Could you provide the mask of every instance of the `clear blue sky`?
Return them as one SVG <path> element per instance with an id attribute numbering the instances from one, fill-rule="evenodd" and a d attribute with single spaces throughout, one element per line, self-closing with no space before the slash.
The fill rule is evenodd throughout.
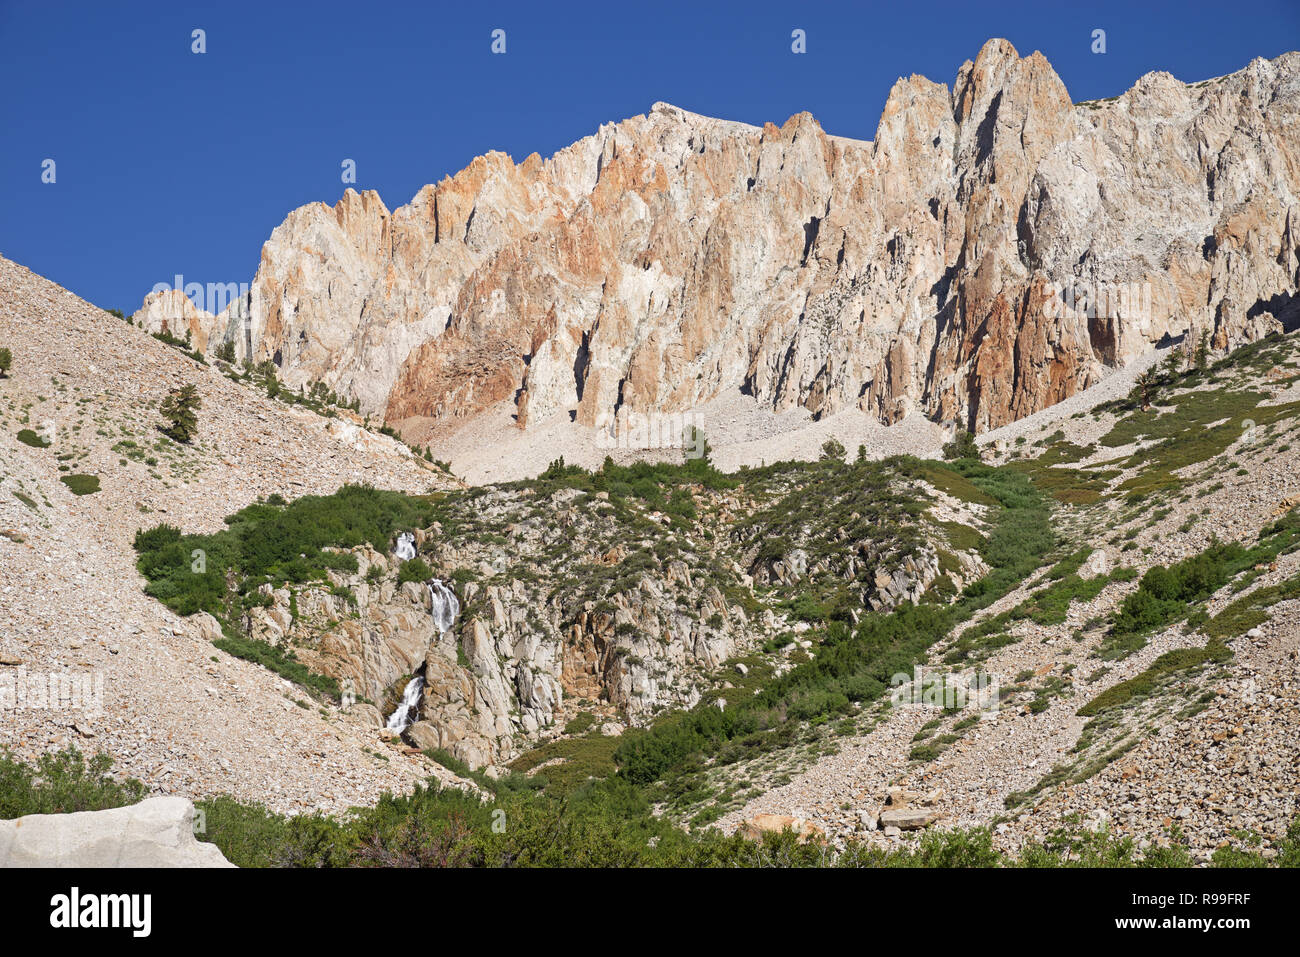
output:
<path id="1" fill-rule="evenodd" d="M 376 188 L 391 209 L 493 147 L 521 160 L 533 150 L 547 156 L 605 123 L 644 112 L 659 99 L 705 114 L 756 123 L 810 110 L 829 133 L 871 139 L 890 86 L 898 76 L 919 73 L 946 84 L 989 36 L 1008 37 L 1023 55 L 1038 48 L 1051 60 L 1076 101 L 1119 94 L 1143 73 L 1160 68 L 1188 82 L 1233 71 L 1260 55 L 1270 57 L 1300 47 L 1300 1 L 1126 2 L 709 2 L 438 2 L 223 0 L 219 3 L 0 0 L 0 252 L 104 307 L 133 311 L 152 286 L 182 273 L 187 282 L 251 282 L 263 242 L 291 208 L 317 199 L 333 204 L 343 192 L 340 163 L 355 159 L 358 189 Z M 807 54 L 791 53 L 791 30 L 806 30 Z M 191 54 L 191 30 L 206 30 L 206 54 Z M 506 55 L 492 55 L 490 33 L 506 30 Z M 1095 28 L 1106 29 L 1107 53 L 1090 52 Z M 42 161 L 56 160 L 56 183 L 41 183 Z"/>

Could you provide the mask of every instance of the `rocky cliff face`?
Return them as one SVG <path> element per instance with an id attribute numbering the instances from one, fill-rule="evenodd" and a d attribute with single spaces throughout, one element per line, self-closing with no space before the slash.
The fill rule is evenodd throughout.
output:
<path id="1" fill-rule="evenodd" d="M 980 509 L 945 503 L 943 494 L 882 462 L 856 465 L 780 466 L 740 487 L 718 490 L 688 484 L 668 500 L 669 515 L 616 481 L 609 490 L 544 480 L 532 485 L 487 487 L 440 496 L 436 523 L 412 532 L 419 557 L 456 592 L 461 612 L 446 632 L 435 622 L 429 588 L 422 580 L 401 581 L 402 560 L 367 546 L 355 547 L 356 571 L 331 571 L 327 583 L 260 587 L 268 601 L 250 606 L 239 626 L 249 636 L 285 650 L 354 693 L 373 726 L 391 715 L 413 674 L 423 677 L 423 692 L 406 737 L 422 749 L 443 749 L 474 767 L 501 763 L 562 728 L 581 708 L 619 726 L 645 724 L 665 710 L 690 708 L 734 672 L 719 674 L 720 666 L 765 644 L 803 655 L 810 624 L 793 602 L 798 595 L 845 603 L 853 616 L 921 598 L 942 574 L 947 580 L 929 596 L 944 601 L 986 570 L 977 553 L 950 545 L 942 522 L 955 518 L 977 528 Z M 818 509 L 800 511 L 790 506 L 810 468 L 821 479 Z M 201 616 L 214 638 L 221 636 L 217 620 Z"/>
<path id="2" fill-rule="evenodd" d="M 373 191 L 296 209 L 265 243 L 244 322 L 217 321 L 209 346 L 233 337 L 238 354 L 275 361 L 290 385 L 320 381 L 416 435 L 503 401 L 514 402 L 519 427 L 566 413 L 585 426 L 620 411 L 677 411 L 739 388 L 778 412 L 799 405 L 819 416 L 856 406 L 890 424 L 914 409 L 984 431 L 1065 399 L 1168 336 L 1207 332 L 1220 349 L 1300 321 L 1295 297 L 1300 262 L 1300 53 L 1254 62 L 1236 74 L 1188 86 L 1163 73 L 1149 74 L 1117 99 L 1073 105 L 1061 80 L 1038 52 L 1022 59 L 1007 41 L 991 39 L 948 87 L 913 75 L 892 89 L 873 143 L 830 136 L 806 113 L 760 128 L 697 116 L 663 103 L 542 160 L 535 153 L 519 164 L 494 151 L 391 213 Z"/>
<path id="3" fill-rule="evenodd" d="M 132 322 L 152 334 L 168 334 L 183 340 L 188 335 L 195 348 L 204 352 L 209 351 L 209 342 L 214 346 L 219 344 L 221 319 L 197 306 L 181 289 L 155 290 L 146 296 L 140 309 L 132 315 Z"/>

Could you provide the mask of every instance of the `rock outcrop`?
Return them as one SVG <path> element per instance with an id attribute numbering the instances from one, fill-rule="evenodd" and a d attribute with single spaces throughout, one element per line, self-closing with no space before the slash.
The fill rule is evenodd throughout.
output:
<path id="1" fill-rule="evenodd" d="M 0 822 L 0 867 L 85 868 L 184 867 L 233 867 L 215 845 L 198 841 L 194 833 L 194 808 L 190 801 L 177 797 L 153 797 L 131 806 L 106 810 L 57 814 L 37 814 Z"/>
<path id="2" fill-rule="evenodd" d="M 762 128 L 701 117 L 663 103 L 543 159 L 534 154 L 518 164 L 493 151 L 391 212 L 374 192 L 348 192 L 333 208 L 319 202 L 295 210 L 265 243 L 244 321 L 212 321 L 208 347 L 230 338 L 240 356 L 273 361 L 291 387 L 319 381 L 418 439 L 498 403 L 512 403 L 520 427 L 566 413 L 581 425 L 597 425 L 618 411 L 683 410 L 738 388 L 777 411 L 800 406 L 819 416 L 856 406 L 892 424 L 913 410 L 984 431 L 1065 399 L 1169 336 L 1206 332 L 1220 349 L 1300 321 L 1295 297 L 1300 251 L 1300 53 L 1256 60 L 1235 74 L 1190 85 L 1152 72 L 1119 98 L 1076 104 L 1041 53 L 1022 58 L 1006 40 L 990 40 L 948 87 L 914 75 L 894 84 L 872 143 L 827 135 L 807 113 Z"/>
<path id="3" fill-rule="evenodd" d="M 151 334 L 168 334 L 179 339 L 189 339 L 197 350 L 207 352 L 210 343 L 216 344 L 213 336 L 220 336 L 222 321 L 219 317 L 197 306 L 181 289 L 159 289 L 146 296 L 142 305 L 130 319 Z"/>
<path id="4" fill-rule="evenodd" d="M 823 485 L 820 509 L 792 519 L 807 547 L 771 547 L 790 532 L 770 523 L 787 519 L 791 471 L 750 482 L 744 489 L 710 490 L 699 484 L 674 500 L 675 521 L 646 501 L 576 488 L 495 486 L 440 498 L 438 522 L 410 532 L 409 544 L 456 599 L 458 613 L 450 624 L 436 621 L 429 585 L 401 580 L 403 561 L 366 546 L 354 547 L 355 571 L 330 570 L 328 582 L 259 588 L 265 600 L 252 603 L 239 623 L 244 634 L 287 651 L 310 669 L 337 680 L 365 725 L 376 728 L 395 712 L 410 688 L 419 692 L 409 727 L 396 728 L 420 750 L 440 749 L 475 768 L 505 763 L 520 752 L 558 733 L 581 711 L 610 735 L 646 723 L 667 710 L 689 708 L 749 672 L 744 663 L 721 667 L 765 644 L 785 648 L 779 668 L 790 668 L 790 654 L 809 654 L 808 621 L 796 619 L 776 598 L 815 591 L 841 593 L 852 616 L 920 599 L 941 574 L 937 550 L 943 548 L 945 585 L 933 597 L 954 593 L 984 568 L 975 553 L 950 546 L 935 515 L 918 523 L 903 505 L 936 493 L 880 466 L 870 494 L 847 468 Z M 868 526 L 839 502 L 867 493 L 895 505 L 877 510 Z M 736 515 L 750 516 L 741 535 L 726 534 Z"/>
<path id="5" fill-rule="evenodd" d="M 738 831 L 750 840 L 762 841 L 769 835 L 778 835 L 788 830 L 795 834 L 799 843 L 806 843 L 810 841 L 822 844 L 826 843 L 824 830 L 816 824 L 797 816 L 770 814 L 759 814 L 744 823 Z"/>
<path id="6" fill-rule="evenodd" d="M 718 558 L 706 546 L 684 547 L 666 562 L 656 558 L 649 541 L 627 549 L 628 530 L 611 517 L 575 507 L 576 490 L 560 490 L 543 503 L 558 523 L 547 527 L 533 513 L 539 502 L 496 489 L 472 503 L 478 527 L 492 530 L 482 538 L 443 535 L 439 527 L 415 530 L 416 545 L 438 574 L 458 573 L 463 583 L 454 586 L 464 611 L 452 629 L 442 632 L 433 619 L 427 585 L 396 581 L 399 563 L 365 546 L 354 550 L 359 562 L 355 573 L 331 572 L 329 585 L 262 590 L 270 602 L 251 608 L 242 624 L 248 636 L 288 650 L 311 668 L 334 678 L 360 698 L 376 703 L 382 716 L 391 714 L 412 674 L 424 677 L 423 693 L 407 737 L 421 749 L 442 749 L 476 768 L 505 761 L 540 738 L 554 733 L 581 700 L 605 714 L 639 724 L 666 708 L 693 706 L 711 683 L 709 673 L 771 630 L 725 599 L 718 583 L 738 581 L 736 573 L 719 574 L 708 569 Z M 565 562 L 547 563 L 561 542 L 573 542 L 598 563 L 577 581 Z"/>

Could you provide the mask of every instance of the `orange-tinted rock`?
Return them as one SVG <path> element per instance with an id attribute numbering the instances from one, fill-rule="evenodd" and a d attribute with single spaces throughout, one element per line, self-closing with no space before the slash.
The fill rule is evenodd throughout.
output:
<path id="1" fill-rule="evenodd" d="M 991 39 L 948 87 L 916 76 L 894 84 L 872 143 L 827 135 L 806 112 L 759 127 L 701 117 L 660 102 L 647 114 L 609 125 L 546 160 L 489 153 L 390 213 L 375 193 L 348 191 L 334 208 L 315 203 L 294 211 L 267 241 L 252 291 L 249 323 L 214 321 L 211 345 L 233 336 L 238 354 L 276 361 L 291 386 L 317 381 L 418 433 L 514 401 L 520 428 L 566 415 L 587 426 L 616 411 L 680 411 L 740 387 L 777 411 L 802 406 L 821 416 L 855 406 L 891 423 L 916 409 L 984 431 L 1065 399 L 1170 336 L 1207 331 L 1221 349 L 1300 320 L 1295 295 L 1300 267 L 1300 54 L 1288 54 L 1195 87 L 1154 72 L 1112 102 L 1075 104 L 1041 53 L 1021 58 L 1008 41 Z M 1061 298 L 1075 288 L 1088 294 L 1089 309 Z"/>

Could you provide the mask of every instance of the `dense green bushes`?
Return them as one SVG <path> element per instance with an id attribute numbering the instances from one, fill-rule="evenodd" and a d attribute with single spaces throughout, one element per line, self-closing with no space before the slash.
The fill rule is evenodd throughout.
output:
<path id="1" fill-rule="evenodd" d="M 432 507 L 417 498 L 361 486 L 346 486 L 330 496 L 306 496 L 287 505 L 268 502 L 251 505 L 226 519 L 228 529 L 209 535 L 185 535 L 167 524 L 138 532 L 135 541 L 139 569 L 149 581 L 146 591 L 183 616 L 204 610 L 221 619 L 232 618 L 238 596 L 249 597 L 262 584 L 302 583 L 324 579 L 328 570 L 356 571 L 356 556 L 334 552 L 368 543 L 384 551 L 396 529 L 429 524 Z"/>
<path id="2" fill-rule="evenodd" d="M 1093 717 L 1105 711 L 1150 696 L 1166 679 L 1176 675 L 1189 674 L 1210 663 L 1226 661 L 1232 656 L 1231 650 L 1220 641 L 1211 640 L 1202 648 L 1177 649 L 1160 655 L 1147 669 L 1132 678 L 1112 686 L 1078 710 L 1077 714 L 1086 717 Z"/>
<path id="3" fill-rule="evenodd" d="M 144 785 L 135 779 L 118 780 L 109 775 L 112 760 L 105 754 L 96 754 L 88 762 L 74 746 L 64 751 L 45 753 L 34 768 L 13 758 L 7 751 L 0 749 L 0 819 L 10 819 L 29 814 L 67 813 L 118 807 L 138 802 L 147 794 Z"/>
<path id="4" fill-rule="evenodd" d="M 216 647 L 232 655 L 261 665 L 287 679 L 337 701 L 340 697 L 340 689 L 335 678 L 313 672 L 295 658 L 294 653 L 263 641 L 239 635 L 226 634 L 212 642 Z"/>
<path id="5" fill-rule="evenodd" d="M 990 568 L 990 573 L 966 586 L 956 607 L 960 619 L 968 618 L 1014 588 L 1040 567 L 1044 557 L 1055 544 L 1048 503 L 1027 476 L 1008 467 L 996 468 L 964 459 L 949 466 L 1001 507 L 990 534 L 980 545 L 981 556 Z"/>
<path id="6" fill-rule="evenodd" d="M 433 570 L 423 558 L 416 556 L 416 557 L 403 562 L 399 569 L 398 576 L 399 583 L 415 582 L 420 583 L 429 581 L 433 576 Z"/>
<path id="7" fill-rule="evenodd" d="M 1207 623 L 1203 612 L 1196 607 L 1242 573 L 1300 547 L 1300 514 L 1292 512 L 1262 530 L 1256 544 L 1248 550 L 1236 544 L 1213 544 L 1200 553 L 1169 567 L 1154 566 L 1142 577 L 1139 588 L 1124 600 L 1114 618 L 1111 633 L 1101 647 L 1100 656 L 1105 659 L 1122 657 L 1142 647 L 1145 635 L 1192 616 L 1195 625 L 1207 628 L 1213 637 L 1227 637 L 1233 621 L 1246 614 L 1259 603 L 1270 603 L 1287 593 L 1285 587 L 1277 586 L 1279 590 L 1235 603 L 1231 613 L 1214 624 Z M 1249 572 L 1236 587 L 1243 588 L 1257 573 Z M 1258 623 L 1258 609 L 1251 616 L 1251 624 Z"/>
<path id="8" fill-rule="evenodd" d="M 1200 627 L 1210 638 L 1223 640 L 1240 636 L 1268 619 L 1268 615 L 1265 610 L 1278 602 L 1300 598 L 1300 575 L 1295 575 L 1275 585 L 1260 588 L 1232 602 L 1216 615 L 1199 623 Z"/>
<path id="9" fill-rule="evenodd" d="M 943 458 L 948 461 L 965 459 L 979 460 L 982 456 L 973 433 L 963 429 L 958 429 L 953 438 L 942 447 Z"/>
<path id="10" fill-rule="evenodd" d="M 145 591 L 182 616 L 205 611 L 222 623 L 224 636 L 213 643 L 232 655 L 256 662 L 305 687 L 337 699 L 340 690 L 333 679 L 310 671 L 290 653 L 238 633 L 237 624 L 244 609 L 270 602 L 260 587 L 324 580 L 329 570 L 355 571 L 358 565 L 353 554 L 336 551 L 368 543 L 384 551 L 396 530 L 430 524 L 433 506 L 420 499 L 363 486 L 346 486 L 330 496 L 307 496 L 289 504 L 277 495 L 226 518 L 228 528 L 215 534 L 187 535 L 167 523 L 138 531 L 134 540 L 139 569 L 148 581 Z M 403 566 L 426 579 L 433 574 L 420 558 Z"/>
<path id="11" fill-rule="evenodd" d="M 1126 598 L 1115 618 L 1114 630 L 1117 635 L 1142 634 L 1179 620 L 1188 613 L 1188 604 L 1208 597 L 1228 582 L 1246 551 L 1233 543 L 1217 546 L 1169 567 L 1154 566 L 1143 575 L 1138 590 Z"/>
<path id="12" fill-rule="evenodd" d="M 637 499 L 647 507 L 668 514 L 680 526 L 683 520 L 695 519 L 695 505 L 685 486 L 696 485 L 713 490 L 732 488 L 738 480 L 715 469 L 706 456 L 687 460 L 684 464 L 638 462 L 628 466 L 618 466 L 608 456 L 598 471 L 590 472 L 579 466 L 566 464 L 562 457 L 552 462 L 537 479 L 506 484 L 500 487 L 513 490 L 528 489 L 543 497 L 549 496 L 559 489 L 570 488 L 590 493 L 605 492 L 614 500 Z"/>

